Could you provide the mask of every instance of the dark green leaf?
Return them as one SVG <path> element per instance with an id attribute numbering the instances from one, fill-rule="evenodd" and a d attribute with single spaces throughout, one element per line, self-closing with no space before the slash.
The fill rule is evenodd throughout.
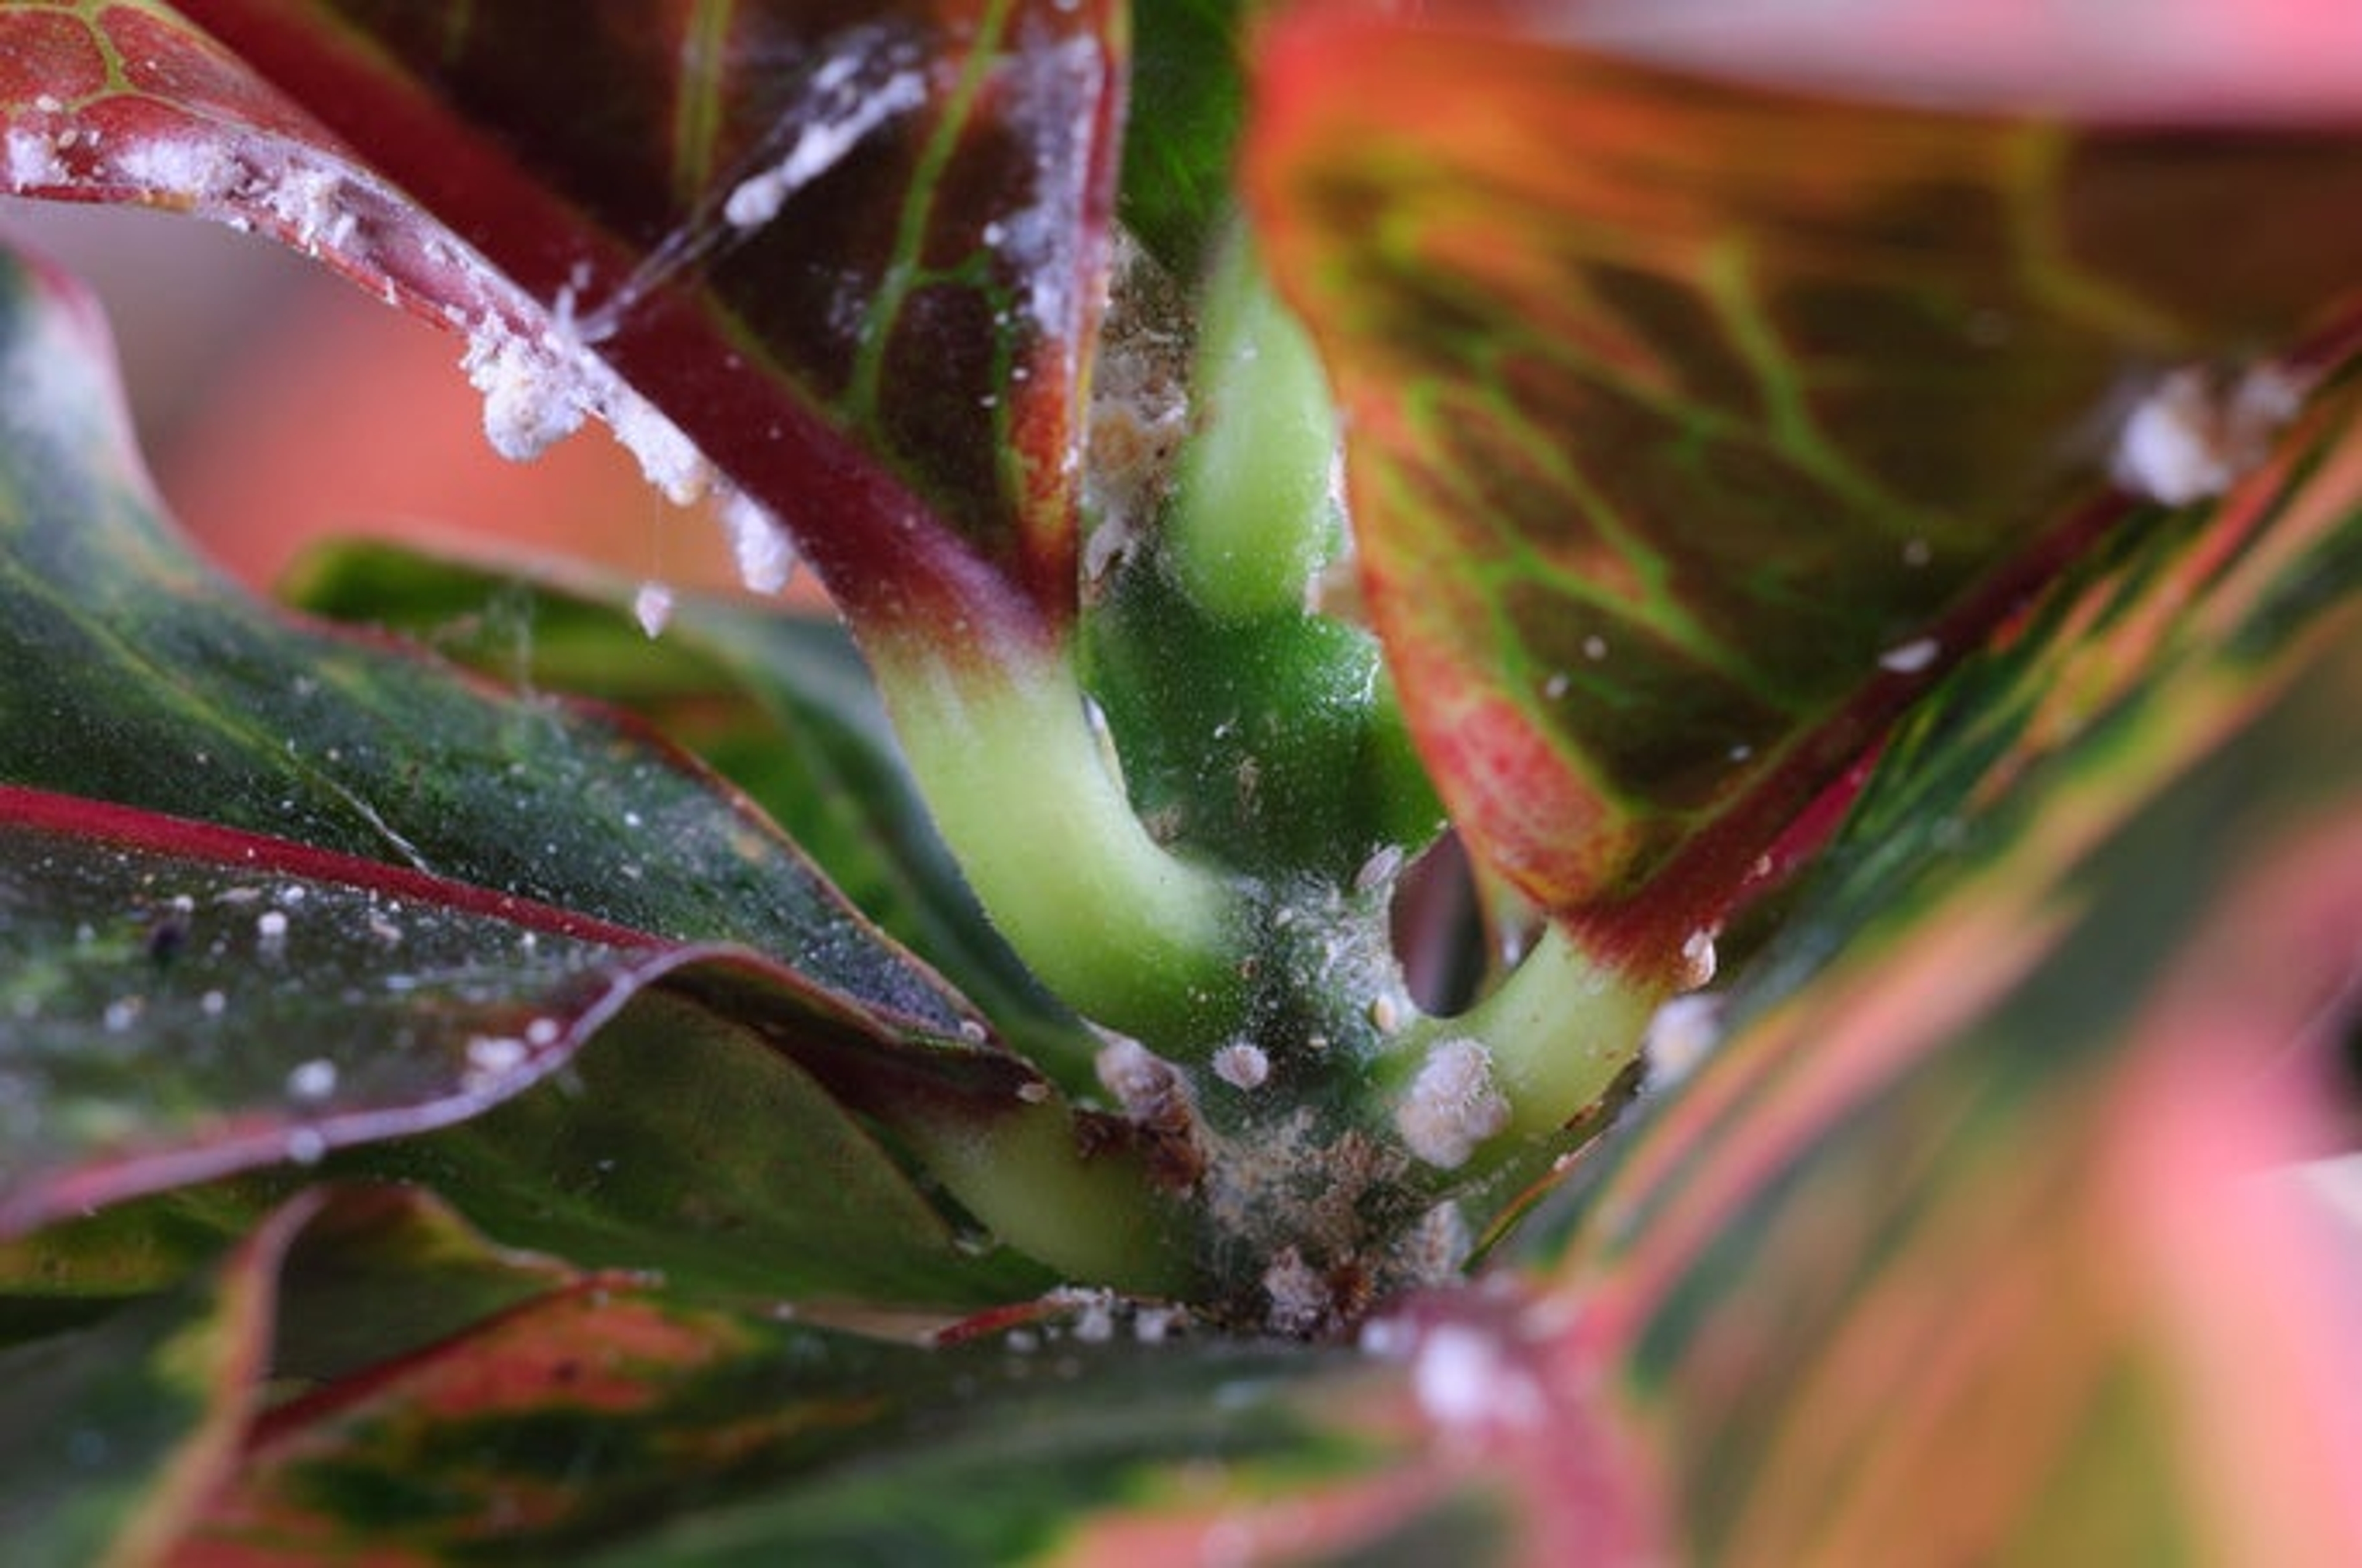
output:
<path id="1" fill-rule="evenodd" d="M 524 692 L 503 692 L 387 642 L 335 633 L 279 614 L 202 565 L 159 514 L 122 427 L 89 308 L 56 278 L 0 264 L 0 372 L 13 392 L 0 425 L 0 781 L 199 818 L 480 886 L 674 941 L 742 942 L 791 965 L 843 1004 L 899 1026 L 955 1035 L 967 1015 L 937 979 L 877 934 L 757 812 L 685 756 L 617 716 Z"/>
<path id="2" fill-rule="evenodd" d="M 490 676 L 526 689 L 576 692 L 628 706 L 732 778 L 777 821 L 791 824 L 798 843 L 855 906 L 951 979 L 1026 1058 L 1085 1088 L 1098 1042 L 1043 991 L 988 924 L 929 822 L 866 671 L 843 629 L 819 619 L 767 613 L 711 597 L 682 596 L 662 637 L 649 639 L 630 614 L 631 585 L 585 575 L 526 574 L 425 558 L 392 545 L 352 543 L 312 555 L 288 586 L 296 602 L 314 612 L 401 631 Z"/>

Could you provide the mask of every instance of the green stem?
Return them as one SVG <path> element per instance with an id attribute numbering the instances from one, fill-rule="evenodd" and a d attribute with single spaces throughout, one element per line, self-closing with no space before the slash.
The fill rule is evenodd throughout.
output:
<path id="1" fill-rule="evenodd" d="M 1164 524 L 1164 549 L 1183 590 L 1201 610 L 1220 620 L 1237 622 L 1304 610 L 1308 586 L 1340 545 L 1342 525 L 1331 491 L 1339 433 L 1330 391 L 1314 344 L 1273 292 L 1242 226 L 1226 242 L 1207 285 L 1193 387 L 1198 424 L 1178 458 L 1174 502 Z"/>
<path id="2" fill-rule="evenodd" d="M 1144 1296 L 1185 1297 L 1193 1284 L 1179 1218 L 1156 1199 L 1150 1177 L 1136 1156 L 1121 1150 L 1087 1156 L 1078 1150 L 1071 1112 L 1061 1104 L 1049 1102 L 987 1119 L 902 1115 L 895 1119 L 896 1128 L 933 1176 L 1000 1240 L 1076 1282 L 1105 1286 Z"/>
<path id="3" fill-rule="evenodd" d="M 1513 1138 L 1552 1133 L 1604 1095 L 1638 1055 L 1649 1020 L 1672 989 L 1671 981 L 1646 981 L 1597 963 L 1561 929 L 1552 925 L 1501 986 L 1469 1010 L 1454 1018 L 1425 1020 L 1406 1033 L 1403 1055 L 1413 1067 L 1433 1043 L 1472 1039 L 1489 1055 L 1493 1083 L 1511 1109 L 1506 1132 Z"/>
<path id="4" fill-rule="evenodd" d="M 1113 759 L 1094 727 L 1069 654 L 1065 647 L 948 648 L 914 635 L 879 651 L 878 674 L 916 777 L 946 840 L 997 927 L 1038 976 L 1068 1003 L 1101 1025 L 1154 1040 L 1187 1038 L 1232 1028 L 1243 1001 L 1239 972 L 1250 930 L 1246 889 L 1218 872 L 1185 860 L 1155 842 L 1134 812 Z"/>

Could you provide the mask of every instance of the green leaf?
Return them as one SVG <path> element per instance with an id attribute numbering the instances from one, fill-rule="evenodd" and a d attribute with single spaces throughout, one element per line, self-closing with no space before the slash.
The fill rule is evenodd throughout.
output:
<path id="1" fill-rule="evenodd" d="M 672 1268 L 709 1289 L 962 1303 L 1004 1300 L 1048 1283 L 1027 1264 L 988 1261 L 844 1108 L 847 1103 L 908 1130 L 957 1123 L 969 1132 L 1035 1112 L 1043 1086 L 1015 1059 L 977 1043 L 903 1042 L 832 1009 L 793 976 L 727 949 L 671 948 L 475 889 L 215 829 L 21 790 L 0 790 L 1 1079 L 7 1118 L 0 1171 L 0 1229 L 15 1233 L 146 1194 L 274 1166 L 291 1173 L 213 1199 L 176 1198 L 151 1213 L 46 1246 L 35 1236 L 7 1258 L 25 1320 L 151 1287 L 210 1238 L 232 1231 L 334 1150 L 402 1139 L 332 1168 L 429 1182 L 503 1238 L 616 1266 Z"/>
<path id="2" fill-rule="evenodd" d="M 427 1135 L 351 1149 L 326 1161 L 322 1174 L 414 1182 L 446 1195 L 491 1235 L 589 1267 L 659 1271 L 675 1289 L 694 1296 L 970 1309 L 1036 1295 L 1057 1281 L 1047 1269 L 945 1218 L 946 1202 L 910 1173 L 815 1076 L 734 1015 L 661 987 L 639 997 L 568 1061 L 565 1073 L 459 1125 Z M 845 1099 L 890 1102 L 891 1091 L 855 1089 Z M 971 1092 L 970 1119 L 988 1120 L 988 1097 Z M 951 1081 L 925 1086 L 939 1097 L 955 1092 Z"/>
<path id="3" fill-rule="evenodd" d="M 2314 221 L 2362 196 L 2362 153 L 2346 110 L 2276 108 L 2268 80 L 2233 76 L 2247 98 L 2125 121 L 2046 74 L 2043 51 L 2015 35 L 1953 112 L 1868 96 L 1820 99 L 1716 70 L 1685 72 L 1574 42 L 1581 29 L 1311 6 L 1264 36 L 1246 176 L 1273 270 L 1327 352 L 1346 414 L 1364 586 L 1421 745 L 1457 822 L 1484 856 L 1610 952 L 1661 968 L 1693 930 L 1715 922 L 1758 852 L 2001 613 L 2122 512 L 2107 492 L 2108 444 L 2167 367 L 2279 351 L 2362 271 L 2362 241 Z"/>
<path id="4" fill-rule="evenodd" d="M 957 1035 L 968 1015 L 938 980 L 877 933 L 756 810 L 681 754 L 617 715 L 524 692 L 502 691 L 386 640 L 336 633 L 278 613 L 201 564 L 160 514 L 127 440 L 89 307 L 57 277 L 0 263 L 0 376 L 14 392 L 0 436 L 0 781 L 210 821 L 488 889 L 677 942 L 741 942 L 789 963 L 837 1003 L 896 1028 Z"/>
<path id="5" fill-rule="evenodd" d="M 1062 623 L 1075 594 L 1074 452 L 1089 333 L 1099 305 L 1121 83 L 1113 6 L 1051 0 L 683 7 L 635 0 L 583 27 L 571 6 L 199 0 L 182 8 L 268 81 L 321 119 L 556 315 L 561 359 L 592 349 L 667 414 L 740 489 L 778 513 L 856 623 L 902 628 L 946 612 L 967 614 L 977 635 Z"/>
<path id="6" fill-rule="evenodd" d="M 1935 1530 L 1981 1560 L 2338 1561 L 2358 1549 L 2352 1237 L 2305 1203 L 2285 1167 L 2334 1146 L 2334 1054 L 2362 988 L 2362 762 L 2351 719 L 2362 691 L 2362 396 L 2350 380 L 2328 393 L 2280 457 L 2214 507 L 2147 514 L 1951 679 L 1898 738 L 1782 934 L 1732 989 L 1721 1046 L 1655 1104 L 1529 1247 L 1562 1253 L 1556 1284 L 1621 1373 L 1623 1400 L 1655 1450 L 1691 1554 L 1743 1561 L 1853 1560 L 1882 1555 L 1903 1530 Z"/>
<path id="7" fill-rule="evenodd" d="M 776 821 L 793 824 L 798 845 L 859 910 L 952 981 L 1015 1049 L 1077 1089 L 1086 1088 L 1098 1042 L 1043 990 L 989 925 L 929 821 L 863 664 L 841 627 L 816 618 L 764 613 L 719 597 L 682 596 L 662 637 L 648 638 L 631 613 L 632 585 L 583 573 L 484 566 L 417 555 L 397 545 L 355 542 L 315 552 L 300 565 L 284 591 L 311 612 L 401 632 L 464 664 L 522 689 L 584 694 L 631 708 L 742 787 Z"/>

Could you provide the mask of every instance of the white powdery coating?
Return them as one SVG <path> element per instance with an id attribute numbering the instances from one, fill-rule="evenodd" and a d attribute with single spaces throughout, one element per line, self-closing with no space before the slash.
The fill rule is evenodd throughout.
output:
<path id="1" fill-rule="evenodd" d="M 1266 1268 L 1260 1281 L 1268 1304 L 1266 1324 L 1274 1331 L 1286 1334 L 1304 1334 L 1318 1327 L 1332 1308 L 1333 1297 L 1326 1281 L 1303 1258 L 1295 1247 L 1282 1248 Z"/>
<path id="2" fill-rule="evenodd" d="M 674 596 L 671 589 L 664 583 L 651 580 L 641 584 L 635 596 L 634 613 L 639 626 L 651 640 L 657 638 L 668 625 L 674 608 Z"/>
<path id="3" fill-rule="evenodd" d="M 833 168 L 855 145 L 889 117 L 924 102 L 924 79 L 916 72 L 904 72 L 892 77 L 873 91 L 858 94 L 843 118 L 807 122 L 789 152 L 773 166 L 736 185 L 726 199 L 723 217 L 733 228 L 750 229 L 771 222 L 794 193 Z M 855 61 L 849 59 L 832 61 L 814 84 L 824 91 L 841 84 Z"/>
<path id="4" fill-rule="evenodd" d="M 1479 1042 L 1458 1037 L 1435 1043 L 1395 1113 L 1396 1127 L 1413 1155 L 1440 1169 L 1452 1169 L 1463 1165 L 1484 1141 L 1501 1132 L 1509 1122 L 1512 1109 L 1493 1083 L 1491 1055 Z"/>
<path id="5" fill-rule="evenodd" d="M 64 184 L 70 176 L 50 135 L 22 127 L 13 127 L 6 133 L 6 145 L 7 177 L 11 189 L 19 191 Z"/>
<path id="6" fill-rule="evenodd" d="M 601 365 L 602 376 L 599 397 L 590 405 L 604 416 L 617 441 L 635 458 L 646 479 L 676 505 L 688 506 L 703 497 L 713 480 L 713 471 L 691 439 L 650 403 L 629 390 Z"/>
<path id="7" fill-rule="evenodd" d="M 768 509 L 733 487 L 720 491 L 715 512 L 731 546 L 742 581 L 750 591 L 774 594 L 786 587 L 792 575 L 797 558 L 787 529 Z"/>
<path id="8" fill-rule="evenodd" d="M 216 144 L 202 141 L 142 140 L 127 145 L 115 157 L 116 168 L 132 182 L 150 190 L 176 193 L 199 203 L 212 203 L 233 193 L 247 182 L 250 173 L 239 160 Z"/>
<path id="9" fill-rule="evenodd" d="M 592 409 L 594 386 L 579 363 L 570 364 L 546 346 L 529 340 L 495 323 L 486 323 L 471 333 L 460 366 L 484 401 L 483 425 L 487 439 L 498 454 L 513 461 L 531 460 L 557 441 L 579 430 Z"/>
<path id="10" fill-rule="evenodd" d="M 488 442 L 505 458 L 527 461 L 575 432 L 593 414 L 604 419 L 618 442 L 635 458 L 647 480 L 678 505 L 690 505 L 705 494 L 713 477 L 712 469 L 690 439 L 591 353 L 568 326 L 562 308 L 558 323 L 540 338 L 528 338 L 497 321 L 480 322 L 471 332 L 460 366 L 484 401 L 484 427 Z"/>
<path id="11" fill-rule="evenodd" d="M 291 228 L 298 243 L 315 250 L 323 245 L 337 249 L 348 246 L 358 231 L 359 219 L 348 204 L 346 182 L 331 170 L 298 165 L 267 192 L 264 200 L 270 211 Z"/>

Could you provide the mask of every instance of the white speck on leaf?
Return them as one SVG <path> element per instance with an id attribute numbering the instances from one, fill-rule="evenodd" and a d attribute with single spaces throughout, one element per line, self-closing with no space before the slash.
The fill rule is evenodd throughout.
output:
<path id="1" fill-rule="evenodd" d="M 1533 1380 L 1507 1361 L 1503 1347 L 1493 1335 L 1469 1325 L 1444 1322 L 1429 1330 L 1420 1339 L 1410 1365 L 1413 1389 L 1423 1412 L 1439 1426 L 1463 1430 L 1489 1427 L 1529 1428 L 1539 1424 L 1545 1415 L 1544 1400 Z"/>
<path id="2" fill-rule="evenodd" d="M 1941 653 L 1940 642 L 1932 637 L 1923 637 L 1887 649 L 1879 656 L 1878 663 L 1882 668 L 1896 674 L 1917 674 L 1932 667 Z"/>
<path id="3" fill-rule="evenodd" d="M 305 1102 L 316 1102 L 326 1099 L 335 1092 L 338 1079 L 338 1070 L 335 1062 L 326 1058 L 315 1058 L 301 1063 L 289 1072 L 286 1081 L 286 1091 L 292 1099 Z"/>

